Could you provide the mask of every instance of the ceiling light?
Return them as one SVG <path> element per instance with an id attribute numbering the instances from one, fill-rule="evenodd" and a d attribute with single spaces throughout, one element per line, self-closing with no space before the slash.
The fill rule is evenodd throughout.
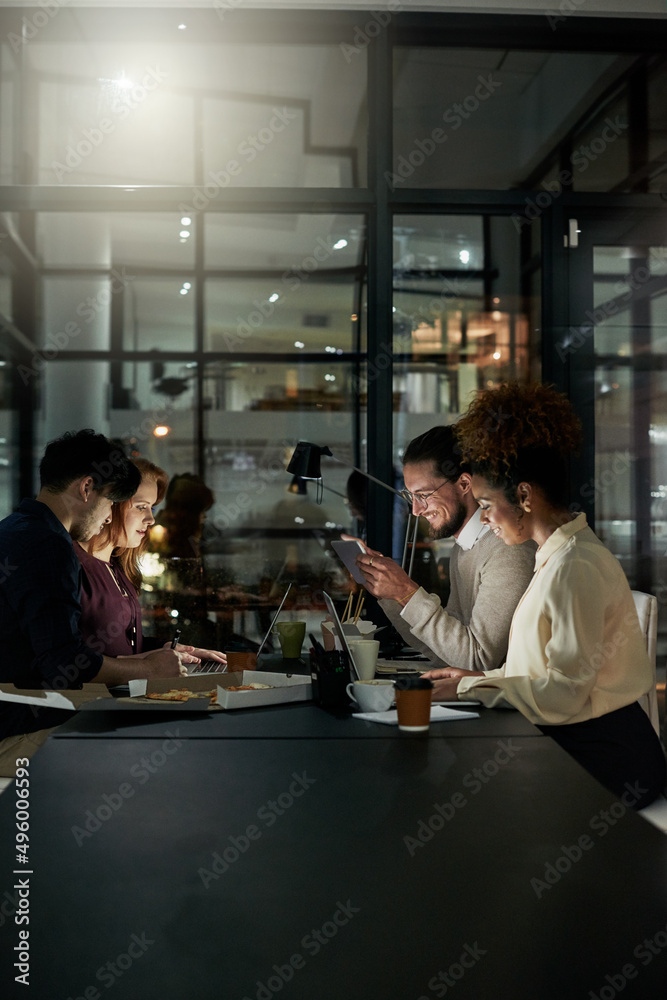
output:
<path id="1" fill-rule="evenodd" d="M 295 341 L 294 344 L 295 347 L 301 349 L 305 347 L 304 343 L 300 341 Z"/>
<path id="2" fill-rule="evenodd" d="M 167 436 L 170 432 L 171 428 L 165 425 L 158 425 L 153 429 L 154 436 L 159 437 L 163 437 Z"/>
<path id="3" fill-rule="evenodd" d="M 192 289 L 190 288 L 192 287 L 190 282 L 184 282 L 183 287 L 184 289 L 188 290 Z"/>
<path id="4" fill-rule="evenodd" d="M 342 238 L 335 243 L 333 248 L 337 250 L 342 249 L 348 245 L 348 241 L 346 239 Z"/>
<path id="5" fill-rule="evenodd" d="M 464 264 L 468 263 L 470 259 L 470 255 L 469 251 L 465 250 L 461 250 L 459 253 L 459 257 L 460 261 Z"/>
<path id="6" fill-rule="evenodd" d="M 180 219 L 181 225 L 186 226 L 190 225 L 192 221 L 190 217 L 185 216 Z"/>
<path id="7" fill-rule="evenodd" d="M 280 297 L 278 293 L 274 292 L 269 298 L 269 302 L 272 303 L 278 301 L 279 297 Z"/>
<path id="8" fill-rule="evenodd" d="M 501 354 L 500 351 L 497 351 L 493 353 L 493 357 L 495 360 L 499 360 L 501 358 Z"/>
<path id="9" fill-rule="evenodd" d="M 187 238 L 191 235 L 189 230 L 184 229 L 179 234 L 182 239 L 186 239 Z"/>

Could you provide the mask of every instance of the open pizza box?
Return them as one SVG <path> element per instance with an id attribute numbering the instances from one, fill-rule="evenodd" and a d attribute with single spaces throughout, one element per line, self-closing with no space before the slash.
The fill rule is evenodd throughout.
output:
<path id="1" fill-rule="evenodd" d="M 0 683 L 0 701 L 12 702 L 26 706 L 35 706 L 41 708 L 56 708 L 74 712 L 85 704 L 110 697 L 107 685 L 99 683 L 84 683 L 81 689 L 64 689 L 59 691 L 40 689 L 30 689 L 18 688 L 14 685 L 9 683 Z"/>
<path id="2" fill-rule="evenodd" d="M 128 703 L 133 707 L 173 708 L 216 711 L 222 709 L 247 708 L 307 700 L 312 698 L 312 684 L 309 676 L 245 670 L 240 672 L 209 675 L 129 681 L 130 698 L 121 698 L 116 701 Z M 192 692 L 193 697 L 186 701 L 174 702 L 146 698 L 147 694 L 166 693 L 175 689 L 185 689 Z M 238 691 L 227 690 L 231 687 L 252 684 L 267 685 L 263 688 Z M 217 704 L 210 705 L 207 699 L 197 696 L 202 693 L 216 690 Z"/>

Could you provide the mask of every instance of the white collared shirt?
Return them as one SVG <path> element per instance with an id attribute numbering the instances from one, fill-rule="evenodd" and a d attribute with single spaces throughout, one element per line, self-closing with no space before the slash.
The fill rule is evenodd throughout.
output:
<path id="1" fill-rule="evenodd" d="M 478 507 L 472 517 L 468 520 L 455 539 L 455 542 L 465 551 L 470 550 L 483 535 L 490 530 L 488 523 L 482 526 L 481 519 L 481 509 Z"/>

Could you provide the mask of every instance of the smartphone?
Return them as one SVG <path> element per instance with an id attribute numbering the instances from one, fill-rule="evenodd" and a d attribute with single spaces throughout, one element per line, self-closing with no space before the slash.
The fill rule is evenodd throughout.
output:
<path id="1" fill-rule="evenodd" d="M 355 561 L 358 555 L 366 551 L 363 545 L 358 540 L 336 540 L 331 543 L 333 549 L 351 574 L 355 581 L 365 587 L 366 581 Z"/>

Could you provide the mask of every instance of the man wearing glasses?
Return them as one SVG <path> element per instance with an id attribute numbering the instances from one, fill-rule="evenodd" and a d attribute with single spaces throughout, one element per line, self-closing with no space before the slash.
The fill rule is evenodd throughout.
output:
<path id="1" fill-rule="evenodd" d="M 436 595 L 427 593 L 393 560 L 369 549 L 357 562 L 366 578 L 368 591 L 378 599 L 382 609 L 404 639 L 431 660 L 462 669 L 485 671 L 496 669 L 504 662 L 513 612 L 533 574 L 535 545 L 532 541 L 509 547 L 481 522 L 480 512 L 471 492 L 471 477 L 461 460 L 452 425 L 434 427 L 410 442 L 404 454 L 405 497 L 411 502 L 413 515 L 425 517 L 433 539 L 454 537 L 455 543 L 450 560 L 450 596 L 445 608 Z"/>

